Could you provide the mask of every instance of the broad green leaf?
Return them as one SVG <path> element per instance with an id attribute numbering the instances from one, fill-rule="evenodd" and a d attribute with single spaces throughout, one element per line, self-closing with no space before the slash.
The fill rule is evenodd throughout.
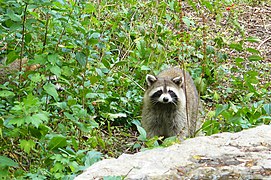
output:
<path id="1" fill-rule="evenodd" d="M 57 135 L 53 137 L 49 142 L 48 148 L 49 150 L 53 150 L 64 147 L 67 145 L 67 141 L 65 137 L 61 135 Z"/>
<path id="2" fill-rule="evenodd" d="M 101 79 L 96 76 L 91 76 L 87 78 L 90 80 L 91 84 L 94 84 L 100 80 Z"/>
<path id="3" fill-rule="evenodd" d="M 78 151 L 79 143 L 75 137 L 72 137 L 72 139 L 71 143 L 75 151 Z"/>
<path id="4" fill-rule="evenodd" d="M 20 140 L 20 148 L 24 151 L 29 154 L 31 149 L 34 149 L 35 145 L 35 142 L 32 140 Z"/>
<path id="5" fill-rule="evenodd" d="M 215 113 L 215 117 L 216 117 L 221 114 L 221 113 L 227 109 L 228 109 L 228 105 L 227 104 L 223 105 L 219 104 L 220 105 L 217 105 Z"/>
<path id="6" fill-rule="evenodd" d="M 33 117 L 31 115 L 27 115 L 26 117 L 25 115 L 25 122 L 28 124 L 32 123 L 33 121 L 34 123 Z M 38 121 L 39 121 L 39 120 L 38 119 Z"/>
<path id="7" fill-rule="evenodd" d="M 34 63 L 36 63 L 42 65 L 46 64 L 46 56 L 43 54 L 39 55 L 35 55 L 34 58 Z"/>
<path id="8" fill-rule="evenodd" d="M 32 120 L 34 120 L 30 123 L 33 124 L 37 129 L 39 126 L 39 125 L 45 122 L 48 122 L 49 118 L 48 117 L 48 113 L 46 112 L 42 112 L 44 113 L 39 113 L 32 115 Z"/>
<path id="9" fill-rule="evenodd" d="M 81 53 L 82 52 L 77 52 L 75 56 L 76 59 L 82 67 L 85 67 L 87 62 L 85 54 Z"/>
<path id="10" fill-rule="evenodd" d="M 150 68 L 144 65 L 142 65 L 141 68 L 142 71 L 147 71 L 152 70 Z"/>
<path id="11" fill-rule="evenodd" d="M 52 83 L 47 83 L 47 84 L 43 86 L 43 87 L 47 94 L 51 95 L 55 100 L 56 101 L 58 101 L 58 94 L 55 87 Z"/>
<path id="12" fill-rule="evenodd" d="M 10 51 L 7 56 L 7 60 L 6 64 L 12 63 L 15 59 L 19 58 L 18 54 L 20 54 L 18 52 L 14 51 Z"/>
<path id="13" fill-rule="evenodd" d="M 30 43 L 32 38 L 31 34 L 30 33 L 26 33 L 28 34 L 25 34 L 25 41 L 26 43 Z"/>
<path id="14" fill-rule="evenodd" d="M 1 92 L 0 90 L 0 97 L 4 98 L 8 97 L 12 97 L 16 95 L 11 91 L 6 90 L 2 90 Z"/>
<path id="15" fill-rule="evenodd" d="M 18 167 L 18 163 L 17 163 L 11 159 L 5 156 L 0 156 L 0 167 Z"/>
<path id="16" fill-rule="evenodd" d="M 59 60 L 58 54 L 51 54 L 49 55 L 48 56 L 48 61 L 52 63 L 54 66 Z"/>
<path id="17" fill-rule="evenodd" d="M 140 135 L 139 134 L 138 140 L 142 141 L 146 141 L 147 139 L 147 134 L 144 128 L 141 127 L 141 123 L 137 120 L 133 120 L 132 122 L 135 126 L 136 125 L 138 131 Z"/>
<path id="18" fill-rule="evenodd" d="M 7 9 L 7 14 L 9 18 L 13 21 L 19 22 L 20 20 L 21 22 L 21 17 L 19 15 L 15 14 L 13 10 L 11 9 Z"/>
<path id="19" fill-rule="evenodd" d="M 50 69 L 50 71 L 58 77 L 61 75 L 61 68 L 60 67 L 55 65 L 56 66 L 52 66 Z"/>
<path id="20" fill-rule="evenodd" d="M 19 127 L 25 123 L 25 118 L 23 117 L 15 117 L 11 119 L 8 123 L 8 124 L 13 125 L 17 125 L 17 127 Z"/>
<path id="21" fill-rule="evenodd" d="M 142 141 L 146 141 L 147 139 L 147 134 L 144 128 L 140 126 L 137 126 L 137 129 L 140 134 L 138 137 L 138 140 Z"/>
<path id="22" fill-rule="evenodd" d="M 73 161 L 69 163 L 69 167 L 71 170 L 71 172 L 77 172 L 79 168 L 79 164 L 75 161 Z"/>
<path id="23" fill-rule="evenodd" d="M 90 13 L 96 12 L 96 9 L 94 5 L 90 3 L 86 4 L 85 8 L 87 13 L 92 14 Z"/>
<path id="24" fill-rule="evenodd" d="M 101 69 L 99 68 L 95 68 L 96 71 L 98 75 L 102 77 L 103 75 L 104 77 L 104 75 Z"/>
<path id="25" fill-rule="evenodd" d="M 101 159 L 102 154 L 100 152 L 94 151 L 89 151 L 85 157 L 85 161 L 84 163 L 86 167 L 89 167 L 90 166 Z"/>
<path id="26" fill-rule="evenodd" d="M 252 55 L 248 57 L 248 60 L 251 61 L 258 61 L 264 59 L 260 56 L 256 55 Z"/>

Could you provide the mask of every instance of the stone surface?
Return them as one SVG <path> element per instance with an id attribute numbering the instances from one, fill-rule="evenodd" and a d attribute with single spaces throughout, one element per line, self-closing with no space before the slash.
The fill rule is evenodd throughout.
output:
<path id="1" fill-rule="evenodd" d="M 258 127 L 246 130 L 236 133 L 223 133 L 210 136 L 206 136 L 198 137 L 186 140 L 179 144 L 174 145 L 167 148 L 162 148 L 144 151 L 131 155 L 124 154 L 116 159 L 106 159 L 96 163 L 90 167 L 83 173 L 76 178 L 76 180 L 97 179 L 101 179 L 106 176 L 121 176 L 127 179 L 200 179 L 271 179 L 271 126 L 263 125 Z"/>

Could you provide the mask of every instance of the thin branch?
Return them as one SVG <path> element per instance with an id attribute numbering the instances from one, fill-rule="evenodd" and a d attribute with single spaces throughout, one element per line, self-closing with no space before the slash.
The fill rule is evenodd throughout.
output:
<path id="1" fill-rule="evenodd" d="M 132 83 L 134 83 L 140 88 L 144 91 L 146 90 L 139 84 L 127 75 L 123 73 L 122 75 L 123 75 L 129 79 L 130 80 L 134 82 Z"/>
<path id="2" fill-rule="evenodd" d="M 42 52 L 46 51 L 45 50 L 45 48 L 47 41 L 48 27 L 50 17 L 49 19 L 49 14 L 47 11 L 46 15 L 46 19 L 45 32 L 43 44 L 43 47 Z"/>
<path id="3" fill-rule="evenodd" d="M 24 45 L 25 31 L 26 14 L 27 9 L 28 5 L 27 3 L 26 3 L 24 11 L 23 20 L 22 35 L 21 42 L 22 42 L 21 46 L 20 59 L 20 65 L 19 70 L 22 71 L 22 63 L 23 55 Z M 21 74 L 20 76 L 20 81 L 21 79 Z"/>
<path id="4" fill-rule="evenodd" d="M 259 50 L 262 45 L 268 41 L 271 40 L 271 36 L 261 42 L 257 48 Z"/>

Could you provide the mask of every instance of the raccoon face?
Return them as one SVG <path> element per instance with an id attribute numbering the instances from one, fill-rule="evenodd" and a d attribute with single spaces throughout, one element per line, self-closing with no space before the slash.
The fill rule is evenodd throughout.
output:
<path id="1" fill-rule="evenodd" d="M 183 99 L 181 93 L 182 95 L 183 89 L 182 91 L 183 78 L 182 78 L 179 76 L 171 79 L 165 78 L 156 78 L 155 76 L 151 75 L 147 75 L 146 78 L 147 83 L 149 87 L 148 90 L 148 95 L 150 99 L 153 104 L 159 103 L 166 104 L 172 104 L 177 105 L 177 102 L 181 99 Z"/>

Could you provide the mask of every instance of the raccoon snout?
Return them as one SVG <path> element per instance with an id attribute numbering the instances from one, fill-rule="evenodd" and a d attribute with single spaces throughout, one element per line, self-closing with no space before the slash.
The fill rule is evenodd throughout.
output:
<path id="1" fill-rule="evenodd" d="M 164 97 L 163 100 L 164 104 L 165 103 L 169 102 L 169 98 L 168 97 Z"/>

